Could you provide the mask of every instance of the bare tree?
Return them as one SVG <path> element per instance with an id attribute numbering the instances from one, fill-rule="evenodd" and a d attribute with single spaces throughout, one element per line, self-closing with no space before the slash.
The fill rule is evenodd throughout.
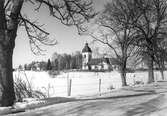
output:
<path id="1" fill-rule="evenodd" d="M 158 48 L 156 49 L 155 56 L 155 60 L 154 60 L 156 64 L 157 64 L 160 71 L 162 80 L 164 80 L 165 79 L 164 74 L 165 67 L 165 63 L 167 60 L 166 61 L 167 57 L 167 40 L 164 38 L 159 38 L 158 44 Z"/>
<path id="2" fill-rule="evenodd" d="M 166 35 L 167 19 L 167 13 L 166 8 L 167 10 L 167 5 L 166 0 L 136 0 L 136 2 L 132 5 L 135 6 L 136 6 L 134 10 L 132 10 L 133 14 L 137 15 L 138 17 L 138 19 L 134 22 L 129 22 L 129 25 L 133 26 L 134 30 L 138 31 L 137 32 L 137 34 L 135 38 L 136 40 L 136 45 L 138 46 L 150 57 L 149 60 L 148 66 L 149 70 L 148 76 L 149 78 L 149 83 L 154 81 L 153 64 L 154 59 L 155 61 L 155 54 L 159 46 L 157 45 L 159 44 L 158 41 L 161 36 L 165 36 Z"/>
<path id="3" fill-rule="evenodd" d="M 112 2 L 108 3 L 105 5 L 105 9 L 102 13 L 100 17 L 97 21 L 98 27 L 98 33 L 97 30 L 90 33 L 91 37 L 93 37 L 94 40 L 99 42 L 109 47 L 113 52 L 115 57 L 114 58 L 119 62 L 120 70 L 122 81 L 122 85 L 125 86 L 127 85 L 126 80 L 127 62 L 128 58 L 135 54 L 136 47 L 132 44 L 134 39 L 135 38 L 133 38 L 136 33 L 136 31 L 134 31 L 132 26 L 129 26 L 129 22 L 130 22 L 138 18 L 138 17 L 131 13 L 131 8 L 132 10 L 136 7 L 130 5 L 134 3 L 134 1 L 132 0 L 112 0 Z"/>
<path id="4" fill-rule="evenodd" d="M 48 37 L 49 33 L 42 29 L 40 25 L 36 21 L 32 21 L 28 18 L 24 16 L 21 14 L 21 10 L 23 5 L 23 3 L 30 2 L 33 6 L 38 5 L 38 7 L 34 9 L 37 11 L 42 7 L 44 6 L 48 7 L 51 16 L 58 20 L 63 24 L 67 25 L 68 26 L 75 25 L 80 32 L 82 30 L 81 25 L 86 21 L 93 17 L 94 15 L 92 7 L 92 1 L 88 0 L 34 0 L 36 1 L 30 0 L 0 0 L 0 83 L 1 93 L 0 98 L 2 106 L 8 106 L 12 105 L 15 99 L 13 84 L 12 64 L 13 50 L 15 46 L 15 42 L 17 34 L 18 26 L 24 26 L 28 36 L 31 47 L 31 50 L 36 54 L 41 54 L 42 49 L 40 48 L 40 44 L 50 45 L 54 45 L 58 42 L 49 38 Z"/>

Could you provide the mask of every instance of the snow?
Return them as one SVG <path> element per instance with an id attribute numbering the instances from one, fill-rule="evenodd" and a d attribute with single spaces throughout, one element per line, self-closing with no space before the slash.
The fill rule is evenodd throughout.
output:
<path id="1" fill-rule="evenodd" d="M 0 107 L 0 115 L 4 114 L 2 115 L 6 114 L 9 114 L 11 111 L 12 107 Z"/>
<path id="2" fill-rule="evenodd" d="M 20 72 L 16 71 L 15 73 L 14 71 L 14 80 L 17 78 L 21 78 L 26 81 L 27 80 L 29 81 L 35 90 L 40 90 L 48 94 L 48 97 L 54 97 L 58 96 L 63 97 L 67 97 L 68 95 L 68 84 L 70 79 L 72 81 L 71 85 L 71 97 L 88 95 L 93 94 L 111 91 L 112 88 L 118 89 L 122 87 L 121 82 L 121 78 L 119 73 L 115 71 L 111 72 L 73 72 L 63 73 L 63 72 L 59 75 L 55 76 L 51 76 L 47 73 L 49 72 L 38 72 L 30 71 Z M 148 79 L 148 73 L 146 72 L 137 72 L 133 73 L 128 73 L 127 76 L 127 81 L 128 85 L 134 85 L 135 82 L 138 81 L 145 83 L 143 84 L 147 83 Z M 157 80 L 161 80 L 161 77 L 159 71 L 155 72 L 155 79 Z M 101 91 L 99 91 L 99 81 L 101 78 Z M 163 73 L 165 74 L 163 75 L 167 75 L 167 71 Z"/>

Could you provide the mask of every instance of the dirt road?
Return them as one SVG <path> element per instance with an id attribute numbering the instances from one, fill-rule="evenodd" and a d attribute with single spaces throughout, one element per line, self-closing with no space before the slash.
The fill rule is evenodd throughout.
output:
<path id="1" fill-rule="evenodd" d="M 38 109 L 25 112 L 24 113 L 14 114 L 12 115 L 21 116 L 147 116 L 156 111 L 156 112 L 160 110 L 159 109 L 163 107 L 166 99 L 166 95 L 164 94 L 159 94 L 157 95 L 148 95 L 131 97 L 119 98 L 104 98 L 88 100 L 75 101 L 66 103 L 62 103 L 53 105 Z"/>

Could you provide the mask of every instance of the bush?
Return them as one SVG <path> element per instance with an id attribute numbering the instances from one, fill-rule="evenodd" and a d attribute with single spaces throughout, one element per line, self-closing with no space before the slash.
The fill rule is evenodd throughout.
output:
<path id="1" fill-rule="evenodd" d="M 141 72 L 145 71 L 148 71 L 148 69 L 143 68 L 139 68 L 134 71 L 143 71 Z"/>
<path id="2" fill-rule="evenodd" d="M 111 90 L 115 89 L 114 88 L 113 85 L 111 85 L 106 89 Z"/>
<path id="3" fill-rule="evenodd" d="M 46 95 L 42 92 L 38 90 L 34 90 L 32 86 L 32 83 L 29 82 L 26 76 L 26 81 L 22 79 L 19 75 L 19 73 L 17 78 L 16 76 L 16 80 L 14 82 L 14 86 L 16 98 L 16 101 L 20 101 L 19 102 L 23 100 L 23 98 L 46 98 Z M 25 77 L 26 75 L 24 71 Z"/>
<path id="4" fill-rule="evenodd" d="M 56 76 L 60 74 L 60 71 L 50 70 L 49 72 L 48 70 L 48 74 L 52 77 Z"/>
<path id="5" fill-rule="evenodd" d="M 134 69 L 128 68 L 126 70 L 127 73 L 134 73 L 136 71 Z"/>

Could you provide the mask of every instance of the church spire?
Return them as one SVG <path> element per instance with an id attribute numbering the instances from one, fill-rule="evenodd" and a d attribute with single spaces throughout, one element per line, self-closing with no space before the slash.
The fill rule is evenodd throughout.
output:
<path id="1" fill-rule="evenodd" d="M 92 52 L 92 51 L 87 42 L 86 41 L 84 48 L 82 49 L 82 53 L 87 52 L 93 53 Z"/>

